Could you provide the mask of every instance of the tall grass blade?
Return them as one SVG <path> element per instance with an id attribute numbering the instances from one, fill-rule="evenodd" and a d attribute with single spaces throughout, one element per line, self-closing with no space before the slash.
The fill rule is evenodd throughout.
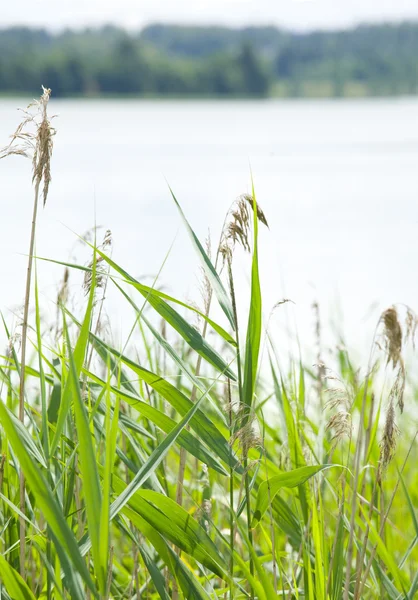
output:
<path id="1" fill-rule="evenodd" d="M 42 356 L 42 339 L 39 300 L 38 281 L 36 263 L 35 265 L 35 304 L 37 347 L 39 371 L 41 399 L 42 419 L 42 440 L 45 457 L 47 462 L 49 462 L 49 441 L 48 420 L 47 407 L 46 386 L 46 382 L 44 370 L 44 362 Z M 28 368 L 26 368 L 26 372 L 28 375 Z"/>
<path id="2" fill-rule="evenodd" d="M 92 546 L 93 560 L 101 594 L 105 595 L 107 563 L 102 564 L 101 539 L 102 533 L 101 524 L 102 498 L 95 451 L 86 408 L 82 398 L 80 386 L 65 320 L 65 316 L 63 312 L 64 322 L 64 334 L 67 341 L 67 348 L 70 364 L 70 377 L 72 381 L 72 385 L 75 419 L 78 437 L 78 445 L 80 461 L 80 468 L 83 485 L 83 492 L 86 508 L 88 525 Z M 93 284 L 90 294 L 94 295 L 94 286 Z"/>
<path id="3" fill-rule="evenodd" d="M 293 488 L 301 485 L 311 478 L 312 476 L 325 469 L 336 465 L 327 465 L 309 466 L 303 467 L 284 473 L 280 475 L 274 476 L 267 480 L 262 482 L 258 489 L 255 511 L 253 516 L 252 527 L 256 527 L 264 515 L 268 507 L 269 502 L 273 501 L 277 493 L 283 488 Z"/>
<path id="4" fill-rule="evenodd" d="M 27 584 L 23 579 L 18 572 L 14 570 L 12 566 L 8 563 L 4 557 L 0 553 L 0 580 L 2 580 L 9 595 L 13 600 L 37 600 Z"/>
<path id="5" fill-rule="evenodd" d="M 75 374 L 67 378 L 62 394 L 58 411 L 58 417 L 56 425 L 55 432 L 51 445 L 50 453 L 54 454 L 57 448 L 71 404 L 71 401 L 74 397 L 76 393 L 75 386 L 78 382 L 85 358 L 89 337 L 90 324 L 93 311 L 95 286 L 96 284 L 96 260 L 94 259 L 92 282 L 87 306 L 77 342 L 74 349 L 73 355 Z"/>
<path id="6" fill-rule="evenodd" d="M 230 299 L 211 261 L 193 230 L 189 224 L 179 203 L 170 187 L 170 191 L 173 199 L 179 211 L 188 233 L 192 241 L 194 247 L 201 261 L 205 273 L 212 287 L 220 305 L 230 324 L 233 330 L 235 330 L 235 322 L 232 304 Z"/>
<path id="7" fill-rule="evenodd" d="M 247 330 L 244 370 L 243 391 L 243 401 L 249 409 L 251 409 L 254 393 L 258 366 L 258 362 L 260 347 L 262 319 L 262 301 L 259 275 L 258 256 L 258 228 L 257 205 L 253 187 L 253 208 L 254 212 L 253 223 L 254 232 L 253 241 L 253 250 L 251 280 L 251 294 L 250 307 Z"/>

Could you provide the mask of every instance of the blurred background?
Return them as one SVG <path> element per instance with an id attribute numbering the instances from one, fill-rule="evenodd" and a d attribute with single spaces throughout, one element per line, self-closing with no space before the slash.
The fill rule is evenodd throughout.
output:
<path id="1" fill-rule="evenodd" d="M 38 223 L 37 255 L 62 260 L 86 260 L 76 238 L 95 224 L 114 233 L 114 258 L 130 272 L 148 283 L 167 259 L 159 282 L 178 297 L 198 300 L 199 269 L 166 185 L 168 181 L 201 240 L 210 233 L 215 248 L 226 212 L 236 197 L 251 190 L 251 171 L 259 201 L 271 226 L 260 234 L 265 317 L 284 296 L 296 304 L 285 305 L 271 321 L 276 332 L 294 340 L 299 329 L 303 344 L 310 345 L 315 319 L 312 304 L 320 302 L 325 338 L 343 330 L 347 343 L 355 349 L 367 348 L 380 310 L 397 301 L 418 309 L 418 285 L 415 273 L 418 239 L 417 166 L 418 160 L 418 4 L 416 0 L 388 1 L 282 0 L 140 1 L 80 0 L 31 2 L 23 0 L 2 7 L 0 18 L 0 146 L 5 145 L 22 117 L 16 110 L 40 94 L 42 84 L 52 89 L 51 113 L 57 114 L 50 197 Z M 17 157 L 0 161 L 0 250 L 2 258 L 0 307 L 6 316 L 18 316 L 22 300 L 32 201 L 30 162 Z M 41 262 L 38 266 L 42 295 L 53 304 L 63 269 Z M 122 339 L 127 325 L 117 309 L 117 300 L 110 297 L 108 307 L 114 332 Z M 237 263 L 244 307 L 248 282 L 248 261 L 242 256 Z M 82 289 L 78 280 L 73 279 L 74 290 Z"/>
<path id="2" fill-rule="evenodd" d="M 4 93 L 32 93 L 39 88 L 39 81 L 47 81 L 56 96 L 75 96 L 121 95 L 211 97 L 344 97 L 387 96 L 416 93 L 418 82 L 417 62 L 418 42 L 418 5 L 415 0 L 377 2 L 372 0 L 343 3 L 330 0 L 282 0 L 279 9 L 275 0 L 250 1 L 222 0 L 194 2 L 190 0 L 157 2 L 126 0 L 119 2 L 89 0 L 57 3 L 46 0 L 36 3 L 25 0 L 2 7 L 0 43 L 0 91 Z"/>

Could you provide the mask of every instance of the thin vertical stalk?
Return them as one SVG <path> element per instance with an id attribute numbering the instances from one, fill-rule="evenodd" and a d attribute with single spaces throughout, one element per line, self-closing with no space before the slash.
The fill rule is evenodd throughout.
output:
<path id="1" fill-rule="evenodd" d="M 377 477 L 376 477 L 373 484 L 372 495 L 369 507 L 368 521 L 365 533 L 362 539 L 361 548 L 362 546 L 361 552 L 359 556 L 358 563 L 356 571 L 356 582 L 354 594 L 354 599 L 358 599 L 361 582 L 361 578 L 362 570 L 364 565 L 364 561 L 367 548 L 369 535 L 370 531 L 370 526 L 369 522 L 371 522 L 375 506 L 378 481 Z"/>
<path id="2" fill-rule="evenodd" d="M 180 449 L 179 465 L 178 478 L 176 492 L 176 501 L 181 507 L 183 503 L 183 489 L 185 472 L 187 457 L 187 452 L 182 446 Z M 179 595 L 177 583 L 175 579 L 173 579 L 173 585 L 172 600 L 177 600 Z M 199 355 L 196 365 L 195 372 L 195 376 L 199 378 L 201 366 L 201 356 Z M 191 398 L 191 402 L 195 403 L 196 399 L 197 389 L 195 384 L 192 389 Z M 207 323 L 205 320 L 205 323 L 202 334 L 203 339 L 205 337 L 207 329 Z M 179 548 L 175 548 L 178 556 L 181 552 Z M 209 305 L 208 307 L 207 314 L 209 313 Z M 189 427 L 187 427 L 188 431 Z"/>
<path id="3" fill-rule="evenodd" d="M 408 450 L 400 471 L 388 505 L 383 518 L 381 521 L 379 532 L 379 536 L 382 537 L 387 519 L 389 515 L 390 511 L 400 483 L 401 477 L 405 468 L 407 462 L 418 435 L 418 430 L 414 436 Z M 370 554 L 369 560 L 366 566 L 362 581 L 360 583 L 360 588 L 357 597 L 361 599 L 363 592 L 367 579 L 375 557 L 378 545 L 375 544 Z"/>
<path id="4" fill-rule="evenodd" d="M 0 493 L 3 494 L 4 468 L 5 468 L 6 455 L 2 453 L 0 460 Z M 3 545 L 3 541 L 0 546 L 0 550 L 3 554 L 4 553 L 4 549 L 7 548 L 6 543 L 4 543 L 4 548 Z M 5 514 L 5 511 L 4 511 L 6 503 L 2 499 L 2 513 Z M 1 596 L 1 587 L 0 589 L 0 598 Z M 6 496 L 7 498 L 7 494 L 4 494 Z"/>
<path id="5" fill-rule="evenodd" d="M 328 598 L 330 590 L 332 578 L 332 574 L 334 565 L 335 558 L 338 539 L 338 535 L 335 535 L 332 547 L 327 577 L 327 581 L 326 592 L 325 597 Z M 336 526 L 335 531 L 338 532 L 339 530 L 340 524 L 344 514 L 345 492 L 345 487 L 346 481 L 344 477 L 342 480 L 342 490 L 341 497 L 339 505 L 339 512 Z"/>
<path id="6" fill-rule="evenodd" d="M 4 492 L 3 491 L 3 487 L 4 471 L 4 466 L 6 458 L 6 456 L 7 455 L 3 454 L 0 459 L 0 493 Z"/>
<path id="7" fill-rule="evenodd" d="M 349 540 L 347 553 L 346 568 L 345 585 L 344 589 L 343 600 L 349 600 L 349 593 L 354 547 L 354 535 L 356 507 L 357 493 L 360 471 L 360 466 L 361 448 L 363 444 L 364 430 L 364 421 L 366 408 L 370 374 L 371 373 L 374 345 L 378 328 L 380 321 L 377 324 L 374 332 L 372 345 L 369 356 L 366 379 L 365 378 L 360 417 L 354 460 L 354 476 L 352 490 L 352 497 L 350 523 Z"/>
<path id="8" fill-rule="evenodd" d="M 245 474 L 245 484 L 246 504 L 247 526 L 247 532 L 250 545 L 253 546 L 253 535 L 251 527 L 251 513 L 250 494 L 251 496 L 250 487 L 250 483 L 248 471 L 248 457 L 245 455 L 243 463 Z M 250 558 L 250 571 L 251 575 L 254 575 L 254 564 L 252 558 Z M 254 598 L 254 592 L 252 589 L 251 594 L 251 598 Z"/>
<path id="9" fill-rule="evenodd" d="M 229 485 L 230 518 L 230 560 L 229 564 L 230 582 L 230 600 L 233 600 L 234 589 L 233 580 L 234 562 L 234 558 L 233 554 L 234 550 L 234 534 L 235 536 L 234 527 L 234 490 L 233 481 L 234 469 L 231 462 L 230 470 Z M 228 400 L 229 425 L 230 435 L 232 435 L 233 425 L 233 412 L 232 403 L 231 384 L 229 378 L 227 382 Z"/>
<path id="10" fill-rule="evenodd" d="M 229 257 L 228 262 L 228 273 L 235 327 L 235 331 L 237 351 L 238 388 L 239 392 L 239 397 L 240 409 L 243 405 L 242 390 L 242 371 L 239 340 L 239 329 L 236 303 L 236 299 L 233 279 L 231 259 Z M 244 442 L 243 451 L 244 485 L 245 487 L 247 526 L 247 532 L 250 545 L 253 546 L 253 535 L 251 525 L 250 483 L 248 471 L 248 460 L 246 444 Z M 254 575 L 254 564 L 251 556 L 250 558 L 250 571 L 251 575 Z M 250 415 L 244 415 L 244 427 Z M 254 599 L 254 592 L 251 587 L 251 599 Z"/>
<path id="11" fill-rule="evenodd" d="M 369 524 L 367 524 L 366 531 L 361 545 L 362 547 L 361 553 L 357 555 L 356 572 L 356 583 L 354 597 L 355 599 L 359 588 L 360 579 L 366 550 L 369 532 Z M 371 403 L 367 428 L 365 437 L 364 454 L 364 463 L 366 464 L 368 449 L 370 442 L 373 418 L 375 398 L 375 394 L 371 393 Z M 369 512 L 369 519 L 373 518 L 372 517 L 375 500 L 375 494 L 378 478 L 375 478 L 372 493 Z M 364 506 L 364 502 L 366 487 L 366 477 L 364 474 L 360 494 L 360 508 Z M 359 534 L 362 532 L 359 526 Z"/>
<path id="12" fill-rule="evenodd" d="M 90 550 L 87 554 L 86 559 L 86 563 L 88 570 L 90 567 L 90 554 L 91 556 Z M 91 590 L 89 589 L 87 589 L 86 594 L 86 600 L 91 600 Z"/>
<path id="13" fill-rule="evenodd" d="M 51 574 L 49 569 L 47 569 L 46 595 L 47 600 L 51 600 L 52 596 L 52 583 Z M 47 559 L 49 564 L 51 564 L 52 554 L 51 540 L 49 536 L 47 537 L 46 546 L 46 553 Z"/>
<path id="14" fill-rule="evenodd" d="M 185 472 L 187 457 L 187 452 L 182 446 L 180 449 L 178 478 L 176 492 L 176 501 L 181 507 L 183 503 L 183 489 Z M 196 363 L 195 376 L 199 378 L 202 361 L 201 355 L 199 355 Z M 173 579 L 173 586 L 172 599 L 177 600 L 179 595 L 177 583 L 175 579 Z M 196 385 L 193 385 L 191 396 L 191 402 L 195 404 L 197 391 Z M 206 304 L 206 316 L 209 315 L 212 296 L 211 291 Z M 205 319 L 202 332 L 202 337 L 205 338 L 207 331 L 207 322 Z M 180 556 L 181 551 L 176 547 L 176 553 Z M 186 429 L 189 430 L 189 425 Z"/>
<path id="15" fill-rule="evenodd" d="M 277 596 L 278 585 L 277 584 L 277 573 L 276 550 L 276 545 L 274 523 L 273 514 L 271 493 L 270 482 L 267 463 L 267 458 L 265 452 L 264 455 L 267 475 L 268 495 L 269 506 L 270 520 L 270 528 L 272 547 L 272 563 L 273 575 L 274 589 Z"/>
<path id="16" fill-rule="evenodd" d="M 22 336 L 20 370 L 19 412 L 19 419 L 23 424 L 24 420 L 25 386 L 26 352 L 28 323 L 30 300 L 31 284 L 36 227 L 39 193 L 39 189 L 41 180 L 37 178 L 35 186 L 34 201 L 31 230 L 27 271 L 24 307 L 22 329 Z M 25 579 L 25 549 L 26 523 L 23 515 L 25 515 L 25 478 L 22 470 L 20 470 L 19 481 L 20 494 L 19 507 L 22 514 L 19 518 L 20 556 L 20 573 L 23 579 Z"/>
<path id="17" fill-rule="evenodd" d="M 136 600 L 141 600 L 141 594 L 139 582 L 139 551 L 137 550 L 135 555 L 134 568 L 134 580 L 135 590 Z"/>
<path id="18" fill-rule="evenodd" d="M 110 598 L 110 593 L 112 580 L 112 576 L 113 556 L 114 549 L 113 545 L 110 546 L 109 555 L 109 561 L 108 574 L 106 586 L 106 591 L 105 600 L 109 600 Z"/>
<path id="19" fill-rule="evenodd" d="M 182 446 L 180 452 L 180 460 L 179 465 L 178 480 L 176 492 L 176 502 L 180 505 L 182 505 L 183 499 L 183 489 L 185 470 L 186 466 L 187 452 Z M 199 377 L 200 373 L 201 365 L 202 360 L 199 354 L 196 365 L 195 372 L 195 376 Z M 191 398 L 191 402 L 195 403 L 196 399 L 197 389 L 195 384 L 192 389 Z M 207 327 L 207 323 L 205 320 L 202 336 L 204 338 L 206 334 Z"/>
<path id="20" fill-rule="evenodd" d="M 32 154 L 32 181 L 34 185 L 34 195 L 33 212 L 31 229 L 24 304 L 23 313 L 20 368 L 16 359 L 16 369 L 20 369 L 20 381 L 18 418 L 23 424 L 25 412 L 25 384 L 26 354 L 28 322 L 34 249 L 40 185 L 43 180 L 43 200 L 44 206 L 48 195 L 49 184 L 51 179 L 50 164 L 53 143 L 52 138 L 55 133 L 48 120 L 47 107 L 51 91 L 42 86 L 43 93 L 40 99 L 29 105 L 28 109 L 32 106 L 37 105 L 37 112 L 34 114 L 27 110 L 24 118 L 12 136 L 12 140 L 8 146 L 0 150 L 0 159 L 13 155 L 18 155 L 27 157 Z M 19 520 L 19 536 L 20 546 L 19 551 L 20 573 L 25 581 L 25 562 L 26 554 L 25 541 L 26 535 L 25 512 L 25 480 L 23 472 L 20 467 L 19 480 L 19 506 L 21 513 Z M 26 130 L 28 126 L 35 126 L 35 133 Z"/>
<path id="21" fill-rule="evenodd" d="M 354 535 L 356 510 L 357 492 L 359 479 L 361 450 L 363 439 L 363 426 L 365 413 L 369 375 L 368 373 L 364 385 L 364 391 L 362 401 L 361 411 L 354 461 L 354 477 L 352 489 L 350 527 L 348 548 L 347 553 L 346 572 L 346 576 L 344 592 L 344 600 L 349 600 L 349 594 L 353 555 L 354 547 Z"/>
<path id="22" fill-rule="evenodd" d="M 180 449 L 180 457 L 177 488 L 176 491 L 176 500 L 179 505 L 182 505 L 183 499 L 183 488 L 187 454 L 186 450 L 182 447 Z M 210 312 L 212 297 L 212 288 L 208 286 L 207 289 L 207 295 L 205 298 L 205 316 L 208 317 Z M 199 378 L 202 360 L 201 356 L 199 354 L 197 361 L 195 371 L 195 376 Z M 175 579 L 173 582 L 173 592 L 172 596 L 173 600 L 177 600 L 178 596 L 178 588 Z M 216 255 L 215 266 L 215 270 L 216 270 L 220 254 L 220 250 L 222 237 L 221 233 L 221 237 Z M 191 400 L 194 404 L 196 400 L 197 389 L 195 385 L 193 385 L 191 396 Z M 207 322 L 205 319 L 202 332 L 202 337 L 205 338 L 207 331 Z M 180 552 L 178 549 L 176 551 L 179 556 Z"/>

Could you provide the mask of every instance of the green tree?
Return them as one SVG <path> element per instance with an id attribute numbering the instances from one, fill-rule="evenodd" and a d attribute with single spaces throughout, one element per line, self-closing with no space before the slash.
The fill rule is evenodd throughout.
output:
<path id="1" fill-rule="evenodd" d="M 270 86 L 270 77 L 262 62 L 257 56 L 251 44 L 245 43 L 242 47 L 237 62 L 242 74 L 243 88 L 243 92 L 252 96 L 265 96 L 268 94 Z"/>

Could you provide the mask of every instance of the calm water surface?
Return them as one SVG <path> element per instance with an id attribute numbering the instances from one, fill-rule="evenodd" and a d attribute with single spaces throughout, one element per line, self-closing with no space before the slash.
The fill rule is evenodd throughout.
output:
<path id="1" fill-rule="evenodd" d="M 37 255 L 68 260 L 77 236 L 96 223 L 112 230 L 114 238 L 114 258 L 133 274 L 145 278 L 156 273 L 174 242 L 160 279 L 170 291 L 184 298 L 196 297 L 199 273 L 196 260 L 167 189 L 169 182 L 197 233 L 204 239 L 209 229 L 216 240 L 225 214 L 234 198 L 250 189 L 250 167 L 254 176 L 258 199 L 269 221 L 270 230 L 261 231 L 261 255 L 266 317 L 274 303 L 286 296 L 296 303 L 288 314 L 293 329 L 295 319 L 304 343 L 311 344 L 313 328 L 311 305 L 314 299 L 320 300 L 324 319 L 332 315 L 339 327 L 344 327 L 349 343 L 360 348 L 369 337 L 380 309 L 395 302 L 406 302 L 418 310 L 417 255 L 418 251 L 418 101 L 411 99 L 391 100 L 339 101 L 194 102 L 190 101 L 52 101 L 51 111 L 59 115 L 53 160 L 53 180 L 47 205 L 40 215 Z M 8 317 L 22 301 L 31 206 L 30 162 L 18 158 L 0 162 L 0 238 L 1 262 L 0 307 Z M 24 106 L 25 100 L 0 100 L 0 146 L 5 142 L 19 120 L 16 106 Z M 38 269 L 43 297 L 54 301 L 61 268 L 43 264 Z M 108 299 L 114 331 L 124 331 L 124 316 L 117 308 L 116 300 Z M 239 293 L 244 299 L 248 283 L 243 260 L 238 257 Z M 278 334 L 284 330 L 279 315 L 272 325 Z M 79 279 L 73 279 L 73 290 L 79 290 Z"/>

